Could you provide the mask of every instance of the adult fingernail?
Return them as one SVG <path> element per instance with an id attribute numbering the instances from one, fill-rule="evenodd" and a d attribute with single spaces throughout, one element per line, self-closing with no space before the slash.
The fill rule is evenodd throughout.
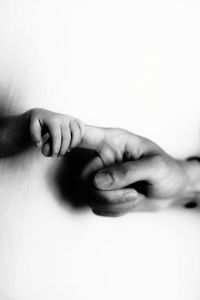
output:
<path id="1" fill-rule="evenodd" d="M 113 179 L 112 175 L 106 172 L 102 172 L 97 174 L 96 173 L 94 180 L 96 186 L 103 188 L 109 188 L 112 184 L 113 183 Z"/>
<path id="2" fill-rule="evenodd" d="M 122 202 L 129 202 L 135 200 L 138 196 L 138 195 L 137 191 L 130 191 L 132 192 L 127 192 L 129 193 L 125 194 L 122 200 Z"/>

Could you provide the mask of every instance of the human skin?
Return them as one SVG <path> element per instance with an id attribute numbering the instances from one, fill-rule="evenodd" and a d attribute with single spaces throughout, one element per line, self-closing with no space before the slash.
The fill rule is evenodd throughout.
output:
<path id="1" fill-rule="evenodd" d="M 87 148 L 95 149 L 97 154 L 95 158 L 90 162 L 82 172 L 80 179 L 80 184 L 85 187 L 83 189 L 92 200 L 91 205 L 95 213 L 107 216 L 118 216 L 133 210 L 142 203 L 143 207 L 152 199 L 159 199 L 160 206 L 162 206 L 162 200 L 173 199 L 171 200 L 176 201 L 181 198 L 194 199 L 200 192 L 200 164 L 195 161 L 188 161 L 175 159 L 169 155 L 155 143 L 145 138 L 121 129 L 105 129 L 86 126 L 83 140 L 81 146 Z"/>
<path id="2" fill-rule="evenodd" d="M 81 142 L 83 135 L 84 130 L 84 126 L 83 122 L 69 115 L 57 113 L 48 110 L 42 109 L 34 109 L 27 112 L 29 115 L 29 123 L 30 135 L 33 142 L 36 146 L 40 148 L 43 155 L 45 156 L 60 157 L 60 158 L 65 155 L 67 151 L 71 151 L 72 149 L 77 147 Z"/>
<path id="3" fill-rule="evenodd" d="M 39 148 L 44 156 L 61 157 L 66 154 L 66 152 L 74 148 L 79 145 L 83 134 L 83 123 L 79 120 L 71 116 L 57 113 L 48 110 L 37 108 L 28 111 L 22 114 L 14 116 L 6 117 L 0 119 L 0 157 L 5 157 L 22 151 L 28 147 L 34 145 Z"/>
<path id="4" fill-rule="evenodd" d="M 200 190 L 200 166 L 198 162 L 190 161 L 177 160 L 173 158 L 152 141 L 121 129 L 109 129 L 83 125 L 81 121 L 70 116 L 57 113 L 42 109 L 32 109 L 20 115 L 0 119 L 0 157 L 8 156 L 22 151 L 33 144 L 40 148 L 42 155 L 56 157 L 62 157 L 68 151 L 76 147 L 92 149 L 96 151 L 96 157 L 85 167 L 80 176 L 80 182 L 91 199 L 91 206 L 96 213 L 103 215 L 117 216 L 132 210 L 146 200 L 153 199 L 176 199 L 182 197 L 192 198 L 199 194 Z"/>

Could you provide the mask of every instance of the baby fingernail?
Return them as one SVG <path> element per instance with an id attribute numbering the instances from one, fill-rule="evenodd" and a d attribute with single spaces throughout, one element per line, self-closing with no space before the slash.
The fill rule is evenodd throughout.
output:
<path id="1" fill-rule="evenodd" d="M 113 179 L 112 175 L 106 172 L 103 172 L 96 174 L 94 179 L 95 183 L 98 187 L 104 188 L 108 188 L 112 185 L 113 181 Z"/>

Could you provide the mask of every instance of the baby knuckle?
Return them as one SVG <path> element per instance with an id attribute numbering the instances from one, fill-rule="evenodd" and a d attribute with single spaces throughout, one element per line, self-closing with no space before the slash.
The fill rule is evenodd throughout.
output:
<path id="1" fill-rule="evenodd" d="M 60 120 L 58 116 L 56 115 L 51 115 L 53 116 L 49 117 L 49 123 L 54 125 L 58 125 L 60 122 Z"/>
<path id="2" fill-rule="evenodd" d="M 70 115 L 64 114 L 66 115 L 62 115 L 64 119 L 65 120 L 69 122 L 70 120 L 74 119 L 74 117 Z"/>
<path id="3" fill-rule="evenodd" d="M 66 124 L 70 124 L 68 125 L 74 127 L 75 123 L 75 120 L 73 119 L 68 119 L 66 123 Z"/>
<path id="4" fill-rule="evenodd" d="M 31 109 L 30 112 L 30 118 L 33 119 L 38 115 L 38 110 L 36 109 Z"/>

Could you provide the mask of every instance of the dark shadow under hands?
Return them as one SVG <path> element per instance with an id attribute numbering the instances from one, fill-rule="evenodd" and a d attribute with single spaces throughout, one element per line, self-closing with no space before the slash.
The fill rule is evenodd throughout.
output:
<path id="1" fill-rule="evenodd" d="M 85 149 L 74 149 L 74 150 L 66 154 L 62 160 L 60 165 L 54 176 L 53 180 L 56 185 L 56 189 L 59 194 L 61 200 L 63 204 L 69 204 L 73 210 L 80 210 L 88 207 L 92 208 L 91 204 L 91 200 L 96 200 L 91 198 L 95 195 L 88 194 L 89 187 L 93 187 L 92 181 L 91 177 L 95 174 L 91 174 L 91 176 L 88 180 L 87 184 L 80 180 L 80 176 L 86 165 L 92 161 L 97 155 L 96 151 Z M 137 191 L 147 196 L 148 196 L 148 192 L 149 184 L 145 181 L 134 183 L 131 187 L 135 188 Z M 195 199 L 178 205 L 180 207 L 184 207 L 187 209 L 199 209 L 198 200 L 197 202 Z"/>
<path id="2" fill-rule="evenodd" d="M 25 115 L 23 106 L 19 98 L 13 93 L 11 88 L 4 88 L 0 85 L 0 158 L 3 158 L 20 155 L 27 151 L 32 150 L 32 144 L 30 140 L 30 136 L 28 123 L 28 119 L 24 117 Z"/>
<path id="3" fill-rule="evenodd" d="M 54 176 L 54 180 L 61 200 L 64 204 L 70 204 L 71 207 L 75 209 L 83 209 L 90 206 L 90 201 L 89 196 L 84 193 L 84 187 L 81 183 L 81 180 L 79 178 L 81 173 L 87 164 L 97 155 L 95 151 L 90 150 L 86 149 L 75 149 L 70 152 L 66 154 L 62 161 L 58 170 Z"/>

